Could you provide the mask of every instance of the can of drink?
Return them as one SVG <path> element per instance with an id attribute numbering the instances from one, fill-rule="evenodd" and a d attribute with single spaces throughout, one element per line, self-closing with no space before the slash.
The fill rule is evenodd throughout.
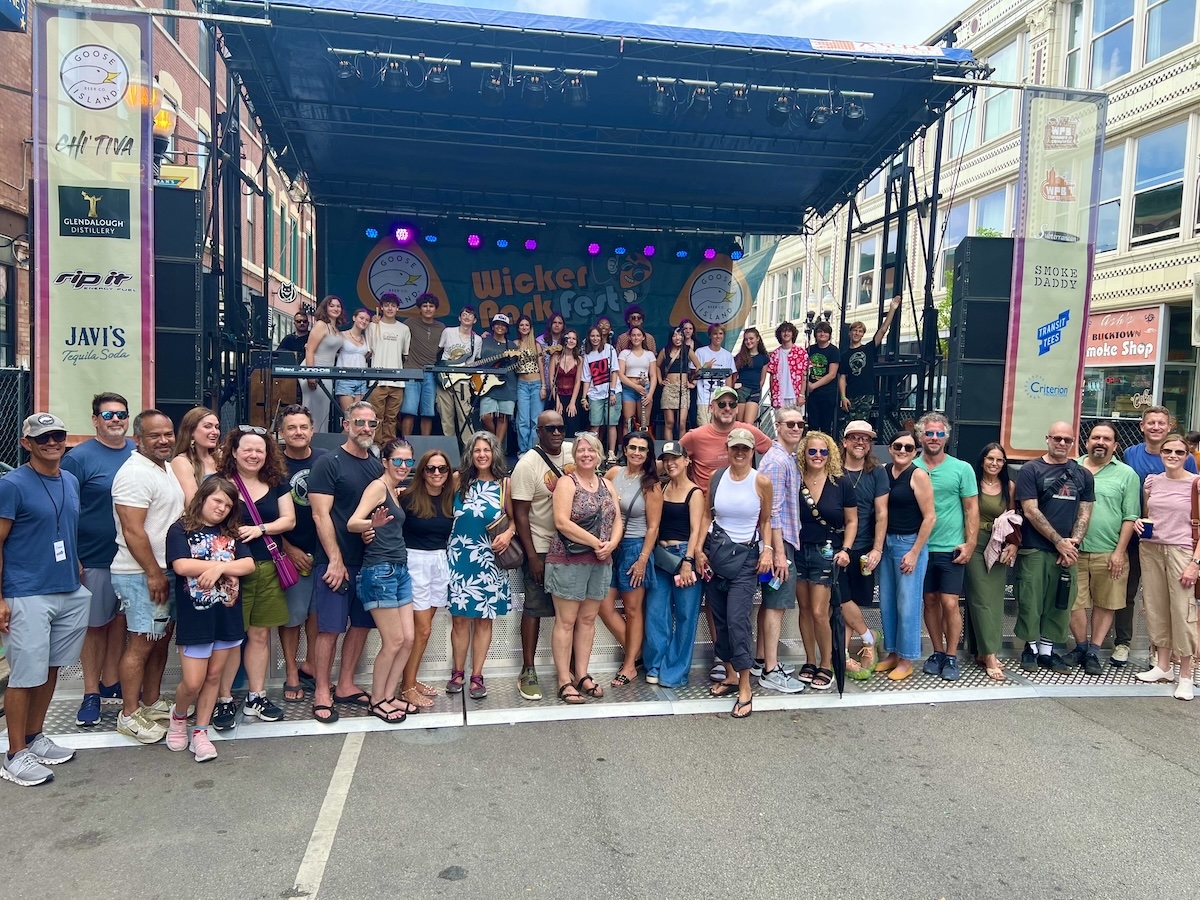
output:
<path id="1" fill-rule="evenodd" d="M 1154 520 L 1150 518 L 1142 518 L 1143 525 L 1143 529 L 1141 537 L 1144 539 L 1149 539 L 1153 537 L 1154 524 Z"/>
<path id="2" fill-rule="evenodd" d="M 860 556 L 860 573 L 864 576 L 870 575 L 870 565 L 869 556 L 865 554 Z"/>

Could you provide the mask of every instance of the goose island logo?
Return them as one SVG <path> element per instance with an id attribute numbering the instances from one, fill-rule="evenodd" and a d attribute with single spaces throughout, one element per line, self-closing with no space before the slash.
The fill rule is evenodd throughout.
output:
<path id="1" fill-rule="evenodd" d="M 128 189 L 109 187 L 93 187 L 60 185 L 58 189 L 59 209 L 59 235 L 66 237 L 104 237 L 122 239 L 130 239 L 130 198 Z"/>
<path id="2" fill-rule="evenodd" d="M 60 79 L 63 89 L 76 104 L 90 110 L 103 110 L 116 105 L 126 93 L 129 85 L 129 69 L 122 57 L 110 48 L 97 44 L 85 44 L 76 48 L 65 55 L 59 67 Z"/>

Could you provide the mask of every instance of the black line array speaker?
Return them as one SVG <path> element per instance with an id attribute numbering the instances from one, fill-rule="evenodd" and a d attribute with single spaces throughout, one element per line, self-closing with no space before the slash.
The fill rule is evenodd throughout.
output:
<path id="1" fill-rule="evenodd" d="M 947 373 L 947 413 L 952 425 L 949 453 L 974 463 L 984 445 L 999 440 L 1008 339 L 1014 241 L 1010 238 L 967 237 L 962 240 L 954 252 L 954 275 Z"/>
<path id="2" fill-rule="evenodd" d="M 201 403 L 205 365 L 205 322 L 202 288 L 203 197 L 202 192 L 156 186 L 154 193 L 155 301 L 155 405 L 178 423 L 187 410 Z"/>

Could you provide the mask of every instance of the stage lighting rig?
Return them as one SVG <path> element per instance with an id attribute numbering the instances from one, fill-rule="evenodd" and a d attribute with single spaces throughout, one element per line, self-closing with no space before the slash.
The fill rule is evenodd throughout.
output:
<path id="1" fill-rule="evenodd" d="M 503 104 L 505 91 L 503 70 L 498 69 L 487 71 L 482 77 L 479 92 L 484 104 L 491 107 L 497 107 Z"/>
<path id="2" fill-rule="evenodd" d="M 712 102 L 712 98 L 710 90 L 706 87 L 695 87 L 691 93 L 688 108 L 688 115 L 693 118 L 701 120 L 707 117 L 711 110 Z"/>
<path id="3" fill-rule="evenodd" d="M 744 86 L 735 86 L 730 93 L 726 108 L 726 116 L 733 119 L 745 118 L 749 113 L 749 108 L 748 89 Z"/>
<path id="4" fill-rule="evenodd" d="M 543 107 L 547 100 L 547 85 L 544 75 L 537 73 L 529 73 L 522 76 L 521 89 L 521 99 L 527 107 L 535 109 Z"/>
<path id="5" fill-rule="evenodd" d="M 780 92 L 768 107 L 766 115 L 768 124 L 778 128 L 786 125 L 791 115 L 793 107 L 793 99 L 791 94 L 787 92 Z"/>
<path id="6" fill-rule="evenodd" d="M 674 112 L 675 100 L 673 89 L 660 82 L 656 82 L 652 85 L 649 98 L 649 107 L 652 114 L 663 117 L 669 116 Z"/>
<path id="7" fill-rule="evenodd" d="M 842 108 L 843 126 L 847 131 L 857 131 L 861 129 L 865 122 L 866 118 L 864 108 L 859 104 L 853 101 L 846 101 Z"/>
<path id="8" fill-rule="evenodd" d="M 586 83 L 580 75 L 572 75 L 563 87 L 563 95 L 564 105 L 570 108 L 583 108 L 587 106 L 589 98 Z"/>
<path id="9" fill-rule="evenodd" d="M 358 68 L 356 59 L 339 59 L 337 63 L 336 76 L 339 85 L 345 90 L 352 90 L 358 87 L 361 81 L 361 75 Z"/>
<path id="10" fill-rule="evenodd" d="M 431 98 L 444 99 L 449 96 L 452 89 L 450 81 L 448 68 L 440 63 L 433 63 L 426 71 L 424 82 L 425 88 Z"/>
<path id="11" fill-rule="evenodd" d="M 380 81 L 385 88 L 393 92 L 400 92 L 406 90 L 408 86 L 408 76 L 406 62 L 389 59 L 380 72 Z"/>

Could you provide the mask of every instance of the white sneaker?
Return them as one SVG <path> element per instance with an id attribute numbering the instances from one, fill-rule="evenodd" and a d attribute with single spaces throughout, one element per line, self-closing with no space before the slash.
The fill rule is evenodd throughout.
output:
<path id="1" fill-rule="evenodd" d="M 1174 693 L 1174 698 L 1179 700 L 1190 701 L 1194 699 L 1194 681 L 1190 678 L 1181 678 L 1178 685 Z"/>
<path id="2" fill-rule="evenodd" d="M 1144 683 L 1173 683 L 1175 679 L 1173 669 L 1167 669 L 1165 670 L 1160 668 L 1156 665 L 1147 671 L 1136 673 L 1135 678 Z"/>
<path id="3" fill-rule="evenodd" d="M 1114 647 L 1110 660 L 1110 664 L 1115 667 L 1121 667 L 1127 664 L 1129 657 L 1130 650 L 1128 645 L 1124 644 L 1117 644 Z"/>
<path id="4" fill-rule="evenodd" d="M 44 765 L 51 766 L 67 762 L 74 758 L 76 752 L 72 749 L 67 748 L 57 744 L 44 734 L 39 734 L 35 740 L 28 747 L 38 762 Z"/>
<path id="5" fill-rule="evenodd" d="M 169 722 L 171 713 L 172 704 L 160 696 L 160 699 L 150 706 L 143 706 L 143 709 L 151 720 L 165 724 Z"/>
<path id="6" fill-rule="evenodd" d="M 797 694 L 804 691 L 805 685 L 797 679 L 785 673 L 783 666 L 778 664 L 775 669 L 764 673 L 758 680 L 759 685 L 763 688 L 789 694 Z"/>
<path id="7" fill-rule="evenodd" d="M 127 717 L 118 712 L 117 721 L 117 731 L 144 744 L 152 744 L 162 740 L 166 736 L 167 730 L 166 726 L 152 720 L 147 714 L 145 708 L 140 708 L 131 716 Z"/>
<path id="8" fill-rule="evenodd" d="M 26 748 L 16 753 L 10 760 L 5 753 L 3 762 L 0 766 L 0 775 L 3 779 L 11 781 L 20 786 L 35 786 L 54 779 L 53 772 L 39 762 L 30 748 Z"/>

